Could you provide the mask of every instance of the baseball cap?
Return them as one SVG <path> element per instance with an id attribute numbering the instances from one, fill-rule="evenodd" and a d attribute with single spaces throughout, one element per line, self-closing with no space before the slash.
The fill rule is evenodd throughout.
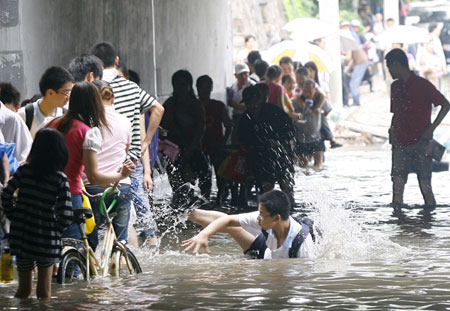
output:
<path id="1" fill-rule="evenodd" d="M 235 65 L 235 74 L 240 74 L 244 72 L 250 72 L 249 67 L 245 64 L 239 64 Z"/>

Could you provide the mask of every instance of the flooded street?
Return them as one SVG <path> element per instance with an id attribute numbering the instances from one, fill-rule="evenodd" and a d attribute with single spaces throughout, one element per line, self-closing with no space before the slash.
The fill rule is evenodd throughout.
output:
<path id="1" fill-rule="evenodd" d="M 2 285 L 0 303 L 2 310 L 29 310 L 43 308 L 50 310 L 140 310 L 144 309 L 167 310 L 234 310 L 284 310 L 297 309 L 301 310 L 334 309 L 338 310 L 421 309 L 450 309 L 450 240 L 448 232 L 450 222 L 448 182 L 450 178 L 450 172 L 434 174 L 433 185 L 439 206 L 433 210 L 424 210 L 420 205 L 422 200 L 415 176 L 411 174 L 405 194 L 405 201 L 409 207 L 394 211 L 388 204 L 391 200 L 390 165 L 390 150 L 370 149 L 334 150 L 327 153 L 325 169 L 319 172 L 310 169 L 297 173 L 296 200 L 301 203 L 302 210 L 315 220 L 318 239 L 319 257 L 314 260 L 295 259 L 289 260 L 248 260 L 242 256 L 236 243 L 224 234 L 214 236 L 210 243 L 212 254 L 193 255 L 182 253 L 179 241 L 194 234 L 198 228 L 188 223 L 188 228 L 176 237 L 172 234 L 164 238 L 161 254 L 155 255 L 149 251 L 135 250 L 145 273 L 127 279 L 99 278 L 88 284 L 83 282 L 70 286 L 53 285 L 53 301 L 42 304 L 34 299 L 19 301 L 11 298 L 18 284 Z M 157 184 L 157 195 L 168 192 L 165 185 Z"/>

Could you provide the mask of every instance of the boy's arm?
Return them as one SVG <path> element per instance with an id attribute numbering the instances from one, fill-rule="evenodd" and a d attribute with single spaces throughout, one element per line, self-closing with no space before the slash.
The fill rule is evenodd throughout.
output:
<path id="1" fill-rule="evenodd" d="M 198 253 L 201 247 L 204 247 L 207 253 L 211 253 L 208 246 L 208 240 L 210 236 L 217 232 L 221 231 L 227 227 L 236 227 L 240 226 L 239 218 L 238 215 L 228 215 L 219 218 L 215 220 L 206 227 L 195 236 L 187 240 L 183 241 L 182 246 L 185 247 L 185 251 L 193 250 L 193 253 Z"/>
<path id="2" fill-rule="evenodd" d="M 150 111 L 149 121 L 147 131 L 145 137 L 146 138 L 142 141 L 141 148 L 141 153 L 143 154 L 148 151 L 148 146 L 149 146 L 156 131 L 161 121 L 162 117 L 164 113 L 164 108 L 159 102 L 155 101 L 149 109 Z M 144 129 L 145 127 L 145 122 L 144 124 Z"/>

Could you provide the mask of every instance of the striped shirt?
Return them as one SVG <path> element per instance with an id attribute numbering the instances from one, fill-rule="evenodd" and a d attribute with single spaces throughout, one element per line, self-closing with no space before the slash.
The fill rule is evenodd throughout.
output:
<path id="1" fill-rule="evenodd" d="M 116 111 L 128 118 L 132 126 L 132 138 L 129 152 L 129 156 L 132 160 L 137 161 L 141 158 L 141 146 L 140 123 L 140 114 L 144 114 L 156 101 L 156 99 L 145 91 L 140 88 L 137 84 L 118 75 L 116 69 L 104 69 L 104 79 L 110 83 L 114 93 L 114 106 Z"/>
<path id="2" fill-rule="evenodd" d="M 45 177 L 39 180 L 34 177 L 30 165 L 27 163 L 19 167 L 17 171 L 8 183 L 1 194 L 2 204 L 5 213 L 11 222 L 10 235 L 9 239 L 10 241 L 11 253 L 20 257 L 35 260 L 39 260 L 51 263 L 59 263 L 62 246 L 61 235 L 64 229 L 72 223 L 72 218 L 73 214 L 68 182 L 66 176 L 63 172 L 58 172 L 52 177 Z M 18 196 L 16 204 L 13 204 L 13 194 L 18 189 L 20 190 Z"/>

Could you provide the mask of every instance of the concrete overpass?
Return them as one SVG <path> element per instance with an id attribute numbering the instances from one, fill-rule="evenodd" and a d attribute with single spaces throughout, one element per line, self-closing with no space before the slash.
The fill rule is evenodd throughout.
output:
<path id="1" fill-rule="evenodd" d="M 195 79 L 201 74 L 209 74 L 215 82 L 215 96 L 224 97 L 225 87 L 233 82 L 232 58 L 233 54 L 231 0 L 0 0 L 0 81 L 9 81 L 19 88 L 23 98 L 29 97 L 38 92 L 38 82 L 41 75 L 47 67 L 54 65 L 67 67 L 72 58 L 86 52 L 93 43 L 104 40 L 112 42 L 118 49 L 121 58 L 129 68 L 137 71 L 141 74 L 143 88 L 163 98 L 171 93 L 170 78 L 173 72 L 181 68 L 191 71 Z"/>

